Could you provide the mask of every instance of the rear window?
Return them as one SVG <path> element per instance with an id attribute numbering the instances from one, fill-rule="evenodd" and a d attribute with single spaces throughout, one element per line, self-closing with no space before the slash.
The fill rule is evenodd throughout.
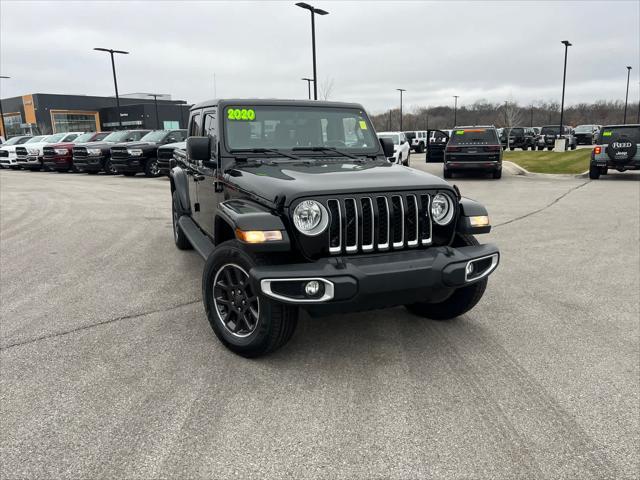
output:
<path id="1" fill-rule="evenodd" d="M 628 138 L 633 142 L 640 145 L 640 126 L 623 126 L 619 127 L 603 127 L 600 136 L 599 143 L 608 144 L 611 138 L 616 137 L 624 136 Z"/>
<path id="2" fill-rule="evenodd" d="M 411 139 L 416 138 L 416 132 L 404 132 L 406 137 L 409 140 L 413 140 Z"/>
<path id="3" fill-rule="evenodd" d="M 455 129 L 452 133 L 449 143 L 453 145 L 458 144 L 497 144 L 498 140 L 495 129 Z"/>
<path id="4" fill-rule="evenodd" d="M 510 134 L 513 135 L 524 135 L 524 129 L 522 128 L 513 128 L 510 130 Z"/>

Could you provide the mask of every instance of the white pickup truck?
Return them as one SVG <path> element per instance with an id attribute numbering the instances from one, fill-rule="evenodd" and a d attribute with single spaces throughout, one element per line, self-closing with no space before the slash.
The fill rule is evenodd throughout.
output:
<path id="1" fill-rule="evenodd" d="M 43 167 L 43 149 L 46 145 L 66 142 L 70 142 L 80 135 L 85 132 L 68 132 L 64 133 L 59 133 L 47 136 L 36 142 L 28 142 L 23 145 L 16 147 L 17 163 L 22 168 L 32 170 L 41 170 Z"/>
<path id="2" fill-rule="evenodd" d="M 0 146 L 0 167 L 5 168 L 18 169 L 16 153 L 16 147 L 25 143 L 33 138 L 35 138 L 29 135 L 24 136 L 16 136 L 9 139 Z M 45 138 L 43 136 L 42 137 L 34 137 L 39 139 Z"/>

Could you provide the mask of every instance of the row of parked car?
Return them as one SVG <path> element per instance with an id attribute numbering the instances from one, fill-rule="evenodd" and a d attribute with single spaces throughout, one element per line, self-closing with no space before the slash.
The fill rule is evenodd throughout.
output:
<path id="1" fill-rule="evenodd" d="M 579 145 L 594 145 L 602 127 L 602 125 L 581 125 L 576 127 L 564 126 L 561 136 L 559 125 L 548 125 L 541 127 L 526 127 L 496 128 L 502 148 L 512 150 L 518 148 L 524 150 L 553 150 L 555 146 L 555 140 L 560 137 L 566 140 L 566 149 L 574 149 Z M 445 129 L 441 130 L 417 131 L 402 132 L 406 138 L 410 149 L 418 153 L 424 152 L 430 142 L 444 142 L 446 138 L 451 136 L 452 129 Z"/>
<path id="2" fill-rule="evenodd" d="M 21 136 L 13 137 L 0 146 L 0 167 L 4 168 L 66 172 L 85 172 L 91 174 L 102 172 L 109 174 L 123 174 L 129 177 L 143 172 L 147 177 L 155 177 L 168 172 L 169 166 L 168 162 L 163 163 L 167 156 L 161 159 L 158 150 L 163 147 L 172 153 L 174 144 L 180 145 L 186 138 L 186 130 L 152 130 L 137 129 L 109 132 L 69 132 L 35 136 Z"/>
<path id="3" fill-rule="evenodd" d="M 640 127 L 636 125 L 612 125 L 603 127 L 599 125 L 582 125 L 575 128 L 566 125 L 561 136 L 558 124 L 541 127 L 516 127 L 509 129 L 496 128 L 492 126 L 457 126 L 450 130 L 436 130 L 405 132 L 380 132 L 378 136 L 392 141 L 394 145 L 394 155 L 388 159 L 394 163 L 400 163 L 408 166 L 411 150 L 418 152 L 426 151 L 426 162 L 443 162 L 443 178 L 451 178 L 453 173 L 471 171 L 490 173 L 496 179 L 501 178 L 502 168 L 502 154 L 504 150 L 518 148 L 536 150 L 553 150 L 557 139 L 565 139 L 565 150 L 575 149 L 578 144 L 587 144 L 596 145 L 592 152 L 592 160 L 589 174 L 591 179 L 595 179 L 613 169 L 620 171 L 640 169 L 640 154 L 637 149 L 640 142 Z"/>

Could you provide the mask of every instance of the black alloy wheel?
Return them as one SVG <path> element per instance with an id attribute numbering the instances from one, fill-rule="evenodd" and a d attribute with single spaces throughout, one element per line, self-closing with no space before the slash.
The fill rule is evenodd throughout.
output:
<path id="1" fill-rule="evenodd" d="M 251 335 L 257 327 L 260 314 L 260 302 L 258 296 L 251 286 L 248 273 L 237 264 L 226 264 L 215 273 L 213 289 L 213 299 L 216 313 L 222 324 L 232 335 L 241 338 Z"/>

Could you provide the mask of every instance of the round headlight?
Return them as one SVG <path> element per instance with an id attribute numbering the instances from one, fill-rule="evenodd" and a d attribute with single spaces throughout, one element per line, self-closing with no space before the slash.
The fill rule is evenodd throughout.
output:
<path id="1" fill-rule="evenodd" d="M 453 202 L 449 196 L 444 194 L 438 194 L 433 197 L 431 208 L 431 214 L 434 221 L 439 225 L 446 225 L 452 220 L 454 212 Z"/>
<path id="2" fill-rule="evenodd" d="M 329 220 L 327 211 L 325 207 L 319 203 L 313 200 L 305 200 L 296 206 L 293 213 L 293 222 L 296 228 L 302 233 L 309 236 L 314 236 L 320 234 L 326 229 Z"/>

